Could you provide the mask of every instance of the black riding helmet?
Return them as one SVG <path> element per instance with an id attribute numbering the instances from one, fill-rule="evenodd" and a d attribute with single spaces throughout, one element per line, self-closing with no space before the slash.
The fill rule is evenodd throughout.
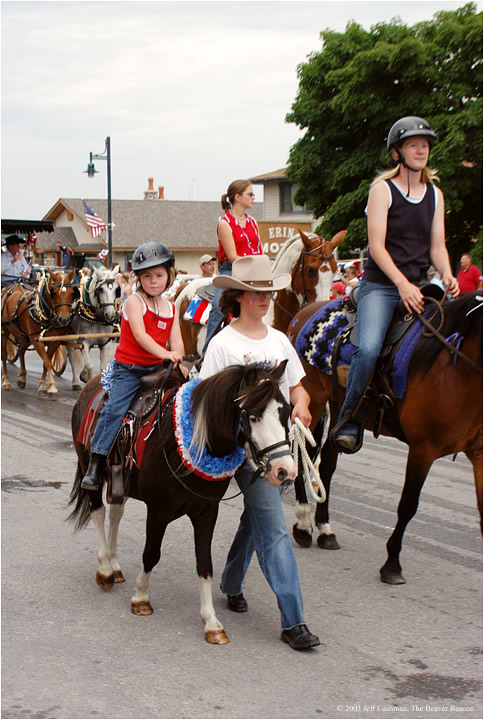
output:
<path id="1" fill-rule="evenodd" d="M 167 246 L 162 243 L 154 241 L 150 241 L 143 244 L 135 250 L 132 260 L 132 268 L 135 273 L 148 268 L 163 265 L 168 269 L 174 266 L 174 255 Z"/>
<path id="2" fill-rule="evenodd" d="M 426 120 L 417 116 L 407 116 L 396 121 L 390 130 L 387 140 L 387 147 L 388 151 L 395 147 L 408 138 L 414 136 L 422 136 L 427 137 L 431 149 L 436 139 L 436 135 Z"/>

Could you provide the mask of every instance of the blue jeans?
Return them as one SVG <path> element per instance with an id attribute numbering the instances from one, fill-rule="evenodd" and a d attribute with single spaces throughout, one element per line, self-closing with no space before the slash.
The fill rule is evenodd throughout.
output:
<path id="1" fill-rule="evenodd" d="M 276 596 L 281 615 L 281 624 L 283 629 L 288 629 L 304 622 L 303 602 L 296 559 L 288 533 L 280 496 L 280 489 L 273 486 L 264 478 L 260 477 L 248 488 L 253 472 L 247 462 L 234 474 L 239 487 L 244 493 L 244 510 L 223 571 L 221 585 L 223 592 L 229 595 L 241 594 L 243 581 L 255 550 L 263 573 Z"/>
<path id="2" fill-rule="evenodd" d="M 368 383 L 382 349 L 385 337 L 397 306 L 401 299 L 397 287 L 393 284 L 389 285 L 373 282 L 363 281 L 360 286 L 357 310 L 357 347 L 353 355 L 348 376 L 345 399 L 340 412 L 338 420 L 340 420 L 346 410 L 354 410 Z M 346 424 L 343 428 L 349 428 Z"/>
<path id="3" fill-rule="evenodd" d="M 101 414 L 92 440 L 91 453 L 96 453 L 107 456 L 123 420 L 139 387 L 141 378 L 145 375 L 159 369 L 160 364 L 146 367 L 142 366 L 126 365 L 114 360 L 113 379 L 108 400 Z"/>
<path id="4" fill-rule="evenodd" d="M 216 288 L 209 317 L 207 324 L 207 332 L 202 354 L 206 351 L 209 342 L 216 332 L 219 325 L 224 319 L 219 307 L 219 299 L 224 289 Z M 219 266 L 219 275 L 223 275 L 232 276 L 232 263 L 225 261 Z"/>

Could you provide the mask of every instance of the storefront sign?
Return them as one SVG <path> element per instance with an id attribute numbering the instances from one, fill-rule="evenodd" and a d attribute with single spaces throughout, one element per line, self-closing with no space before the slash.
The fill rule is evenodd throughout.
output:
<path id="1" fill-rule="evenodd" d="M 301 223 L 293 224 L 264 221 L 258 221 L 259 228 L 263 252 L 273 258 L 277 255 L 281 246 L 289 239 L 298 234 L 301 229 L 304 232 L 311 232 L 311 223 Z"/>

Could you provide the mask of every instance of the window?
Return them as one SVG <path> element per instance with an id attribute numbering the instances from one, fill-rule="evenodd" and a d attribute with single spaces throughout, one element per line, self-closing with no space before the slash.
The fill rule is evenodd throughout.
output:
<path id="1" fill-rule="evenodd" d="M 279 187 L 280 197 L 280 213 L 302 213 L 307 212 L 306 208 L 295 204 L 293 199 L 294 195 L 297 190 L 297 183 L 280 183 Z"/>

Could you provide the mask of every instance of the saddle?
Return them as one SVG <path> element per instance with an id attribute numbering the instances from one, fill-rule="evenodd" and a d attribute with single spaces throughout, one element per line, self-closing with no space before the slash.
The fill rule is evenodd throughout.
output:
<path id="1" fill-rule="evenodd" d="M 109 453 L 105 471 L 105 480 L 107 484 L 106 500 L 111 504 L 121 504 L 126 496 L 134 491 L 137 477 L 137 471 L 141 468 L 147 439 L 155 427 L 172 407 L 176 392 L 186 379 L 178 367 L 174 370 L 173 363 L 164 363 L 161 368 L 141 379 L 139 390 L 123 420 Z M 102 387 L 92 398 L 83 415 L 77 439 L 86 449 L 90 448 L 93 434 L 101 412 L 107 400 L 107 394 Z"/>
<path id="2" fill-rule="evenodd" d="M 375 438 L 379 437 L 383 420 L 394 436 L 406 443 L 406 438 L 399 421 L 395 406 L 396 396 L 389 380 L 389 372 L 400 348 L 418 319 L 416 315 L 408 312 L 403 302 L 400 300 L 386 335 L 381 353 L 372 376 L 358 404 L 352 414 L 351 419 L 361 428 L 356 446 L 351 452 L 357 452 L 361 447 L 364 428 L 367 420 L 369 403 L 373 400 L 376 404 L 376 412 L 373 433 Z M 340 332 L 333 345 L 332 358 L 333 368 L 337 368 L 333 375 L 332 400 L 334 412 L 338 413 L 338 386 L 346 387 L 349 365 L 337 365 L 338 352 L 342 344 L 349 343 L 356 345 L 356 327 L 359 286 L 350 291 L 346 306 L 347 327 Z M 437 284 L 424 282 L 418 286 L 424 296 L 440 303 L 445 293 Z M 331 431 L 335 436 L 340 428 L 349 421 L 350 417 L 345 417 Z"/>

